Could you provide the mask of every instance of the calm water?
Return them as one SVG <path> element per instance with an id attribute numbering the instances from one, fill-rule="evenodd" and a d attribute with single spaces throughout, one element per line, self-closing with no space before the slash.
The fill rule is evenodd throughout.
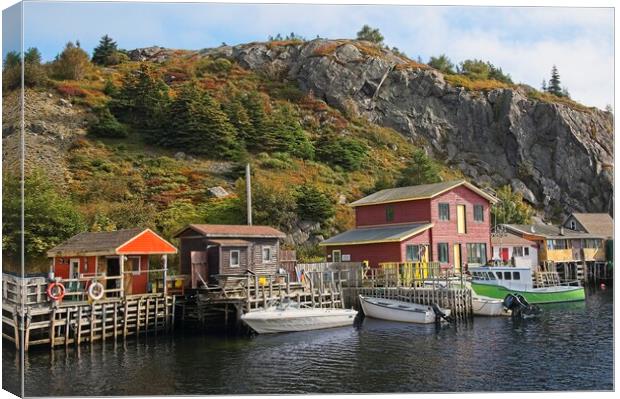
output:
<path id="1" fill-rule="evenodd" d="M 437 329 L 433 326 L 420 326 L 366 319 L 357 327 L 247 338 L 229 337 L 205 334 L 189 334 L 131 339 L 124 345 L 121 339 L 115 346 L 112 342 L 74 349 L 35 349 L 26 356 L 26 395 L 139 395 L 177 394 L 396 392 L 550 390 L 613 390 L 613 290 L 589 292 L 586 303 L 556 305 L 546 308 L 540 317 L 516 324 L 509 318 L 476 318 L 472 325 Z M 3 346 L 3 384 L 6 389 L 16 390 L 18 356 L 8 342 Z"/>

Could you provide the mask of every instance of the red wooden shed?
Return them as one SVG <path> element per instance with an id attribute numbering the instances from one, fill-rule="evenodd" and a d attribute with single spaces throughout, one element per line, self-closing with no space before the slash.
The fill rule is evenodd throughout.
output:
<path id="1" fill-rule="evenodd" d="M 90 232 L 80 233 L 48 251 L 47 255 L 52 259 L 51 271 L 55 276 L 65 280 L 70 279 L 85 280 L 106 277 L 106 291 L 111 292 L 117 292 L 128 295 L 146 293 L 148 289 L 149 271 L 152 271 L 149 258 L 152 255 L 163 255 L 162 264 L 167 265 L 167 254 L 176 254 L 177 248 L 149 229 L 135 228 L 108 232 Z"/>

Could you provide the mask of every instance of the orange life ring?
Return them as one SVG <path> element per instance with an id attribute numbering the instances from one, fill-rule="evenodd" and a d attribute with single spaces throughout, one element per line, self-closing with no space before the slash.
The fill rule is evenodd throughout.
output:
<path id="1" fill-rule="evenodd" d="M 54 301 L 58 301 L 62 300 L 65 295 L 66 291 L 64 285 L 59 282 L 53 282 L 48 285 L 48 287 L 46 291 L 47 295 Z"/>

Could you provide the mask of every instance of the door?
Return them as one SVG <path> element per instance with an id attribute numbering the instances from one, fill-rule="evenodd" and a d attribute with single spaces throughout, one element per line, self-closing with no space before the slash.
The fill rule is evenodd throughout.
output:
<path id="1" fill-rule="evenodd" d="M 332 262 L 341 262 L 341 251 L 339 250 L 333 250 L 332 253 Z"/>
<path id="2" fill-rule="evenodd" d="M 461 245 L 459 244 L 455 244 L 453 245 L 454 265 L 454 269 L 455 273 L 460 273 L 461 271 Z"/>
<path id="3" fill-rule="evenodd" d="M 72 258 L 71 260 L 70 258 L 69 273 L 69 278 L 71 279 L 75 279 L 79 278 L 80 268 L 80 262 L 79 258 Z"/>
<path id="4" fill-rule="evenodd" d="M 210 245 L 207 248 L 207 267 L 209 279 L 210 280 L 206 282 L 217 282 L 214 276 L 220 273 L 220 255 L 219 257 L 220 250 L 220 246 Z"/>
<path id="5" fill-rule="evenodd" d="M 466 232 L 466 218 L 465 205 L 457 205 L 457 233 L 461 234 L 465 234 Z"/>
<path id="6" fill-rule="evenodd" d="M 506 263 L 509 259 L 509 249 L 507 248 L 501 248 L 501 260 Z"/>
<path id="7" fill-rule="evenodd" d="M 120 262 L 118 257 L 113 257 L 111 258 L 107 258 L 106 273 L 107 277 L 120 277 Z M 115 289 L 119 288 L 120 279 L 114 279 L 110 280 L 106 280 L 106 289 Z M 117 295 L 116 293 L 113 295 Z"/>

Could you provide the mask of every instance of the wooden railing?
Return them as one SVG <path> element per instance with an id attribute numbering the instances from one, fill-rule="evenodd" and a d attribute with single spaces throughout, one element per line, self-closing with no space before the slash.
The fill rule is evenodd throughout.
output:
<path id="1" fill-rule="evenodd" d="M 452 268 L 442 268 L 439 262 L 407 262 L 403 263 L 391 262 L 379 263 L 379 268 L 374 268 L 367 271 L 367 280 L 371 286 L 398 287 L 420 287 L 426 285 L 439 285 L 446 286 L 460 282 L 461 286 L 464 282 L 464 275 L 455 272 Z"/>

